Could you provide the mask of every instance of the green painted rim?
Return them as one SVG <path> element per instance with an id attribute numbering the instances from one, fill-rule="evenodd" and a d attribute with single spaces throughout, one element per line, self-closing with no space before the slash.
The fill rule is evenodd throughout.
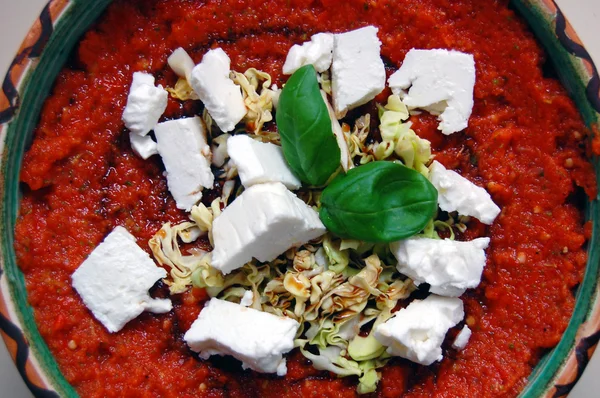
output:
<path id="1" fill-rule="evenodd" d="M 54 25 L 54 29 L 35 68 L 26 74 L 21 83 L 22 104 L 13 120 L 8 126 L 2 162 L 2 187 L 3 201 L 1 228 L 1 241 L 3 267 L 10 286 L 10 296 L 16 308 L 16 312 L 32 352 L 55 391 L 62 397 L 79 397 L 72 386 L 66 381 L 50 351 L 40 334 L 35 323 L 32 309 L 28 304 L 24 283 L 24 277 L 17 265 L 13 246 L 14 230 L 20 197 L 19 174 L 25 147 L 30 141 L 45 99 L 48 95 L 58 74 L 78 40 L 101 14 L 111 0 L 72 0 L 67 8 Z"/>
<path id="2" fill-rule="evenodd" d="M 21 106 L 13 120 L 8 124 L 2 161 L 2 176 L 0 186 L 3 198 L 1 233 L 2 264 L 8 281 L 10 297 L 16 309 L 18 321 L 23 328 L 31 350 L 52 386 L 61 397 L 78 397 L 77 393 L 64 378 L 35 324 L 32 310 L 27 301 L 23 275 L 16 264 L 14 250 L 12 245 L 19 200 L 19 173 L 25 147 L 30 141 L 44 101 L 51 89 L 54 81 L 72 49 L 80 37 L 101 14 L 111 0 L 71 0 L 69 6 L 54 25 L 54 29 L 36 66 L 26 73 L 20 84 Z M 594 200 L 586 209 L 586 218 L 593 220 L 593 233 L 589 245 L 589 257 L 584 280 L 577 292 L 577 301 L 573 316 L 559 344 L 544 357 L 536 367 L 530 377 L 530 381 L 520 396 L 530 398 L 542 396 L 554 387 L 554 381 L 563 369 L 565 362 L 575 347 L 576 335 L 581 324 L 595 311 L 600 311 L 600 306 L 595 295 L 598 281 L 600 258 L 600 218 L 598 214 L 598 201 Z M 571 54 L 557 36 L 554 15 L 542 4 L 543 0 L 511 0 L 512 4 L 529 23 L 531 28 L 548 52 L 563 82 L 571 94 L 588 126 L 599 126 L 599 116 L 588 99 L 586 85 L 590 77 L 578 56 Z M 598 177 L 600 174 L 600 163 L 596 159 L 592 160 Z"/>
<path id="3" fill-rule="evenodd" d="M 592 237 L 589 242 L 588 259 L 584 278 L 577 292 L 575 308 L 571 320 L 558 345 L 543 357 L 529 377 L 530 382 L 519 396 L 529 398 L 538 397 L 549 391 L 555 385 L 554 381 L 574 348 L 578 330 L 581 324 L 590 316 L 592 311 L 597 309 L 597 299 L 594 295 L 598 284 L 600 257 L 600 219 L 598 211 L 598 197 L 595 201 L 589 202 L 585 212 L 586 220 L 592 220 Z M 538 2 L 529 0 L 510 1 L 519 12 L 528 22 L 530 27 L 547 51 L 561 80 L 575 102 L 587 126 L 598 126 L 599 115 L 594 109 L 587 96 L 586 87 L 590 75 L 584 70 L 581 60 L 570 53 L 560 41 L 556 31 L 557 26 L 554 14 Z M 598 158 L 593 158 L 593 164 L 596 172 L 597 180 L 600 175 L 600 163 Z"/>

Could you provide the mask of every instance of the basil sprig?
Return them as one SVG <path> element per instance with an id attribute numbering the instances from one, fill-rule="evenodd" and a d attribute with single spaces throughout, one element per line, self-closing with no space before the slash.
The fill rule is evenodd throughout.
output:
<path id="1" fill-rule="evenodd" d="M 281 138 L 281 144 L 284 156 L 293 173 L 304 183 L 314 186 L 323 186 L 340 165 L 340 150 L 333 133 L 331 121 L 327 108 L 321 96 L 315 68 L 311 65 L 306 65 L 295 72 L 289 79 L 281 92 L 276 114 L 276 121 Z"/>
<path id="2" fill-rule="evenodd" d="M 434 215 L 437 208 L 437 192 L 434 186 L 422 175 L 416 171 L 396 163 L 385 161 L 377 161 L 349 170 L 347 174 L 338 176 L 322 193 L 320 215 L 321 220 L 328 229 L 340 237 L 356 239 L 369 242 L 390 242 L 410 237 L 420 232 Z"/>

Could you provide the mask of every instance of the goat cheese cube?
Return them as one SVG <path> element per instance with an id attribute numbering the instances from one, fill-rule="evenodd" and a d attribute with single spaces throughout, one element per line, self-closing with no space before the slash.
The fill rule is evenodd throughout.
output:
<path id="1" fill-rule="evenodd" d="M 251 186 L 238 197 L 214 220 L 212 229 L 214 246 L 212 254 L 212 266 L 225 274 L 243 266 L 254 258 L 262 262 L 271 261 L 290 248 L 299 246 L 324 234 L 326 230 L 319 217 L 318 213 L 293 194 L 282 183 L 265 183 Z"/>
<path id="2" fill-rule="evenodd" d="M 167 276 L 166 270 L 156 266 L 154 262 L 146 252 L 137 245 L 136 240 L 125 228 L 118 226 L 91 253 L 72 275 L 72 284 L 93 316 L 104 325 L 109 332 L 116 332 L 122 329 L 126 323 L 137 317 L 144 311 L 148 311 L 156 313 L 165 313 L 171 311 L 173 305 L 169 299 L 154 299 L 150 297 L 148 292 L 158 280 Z"/>
<path id="3" fill-rule="evenodd" d="M 329 69 L 332 62 L 332 58 L 334 35 L 330 33 L 319 33 L 312 36 L 311 41 L 306 42 L 301 45 L 295 44 L 289 51 L 283 66 L 283 74 L 290 75 L 300 68 L 306 65 L 312 64 L 317 72 L 323 72 Z"/>
<path id="4" fill-rule="evenodd" d="M 472 55 L 459 52 L 440 49 L 428 50 L 420 50 L 412 49 L 407 54 L 399 70 L 390 76 L 388 83 L 394 94 L 400 95 L 405 105 L 410 109 L 422 109 L 439 116 L 440 123 L 438 128 L 443 134 L 447 135 L 466 129 L 473 106 L 473 94 L 475 82 L 475 63 Z"/>
<path id="5" fill-rule="evenodd" d="M 362 28 L 341 34 L 334 34 L 334 40 L 332 70 L 332 92 L 334 109 L 339 118 L 343 117 L 348 110 L 355 108 L 366 103 L 382 92 L 385 87 L 385 67 L 380 55 L 381 43 L 377 36 L 378 29 L 372 26 Z"/>
<path id="6" fill-rule="evenodd" d="M 387 351 L 390 355 L 402 357 L 414 362 L 427 366 L 443 358 L 441 347 L 448 330 L 460 322 L 464 316 L 463 302 L 459 299 L 442 297 L 430 294 L 426 299 L 413 301 L 409 306 L 398 311 L 395 316 L 384 323 L 377 326 L 374 333 L 375 338 L 383 345 L 388 347 Z"/>
<path id="7" fill-rule="evenodd" d="M 132 149 L 134 153 L 140 157 L 145 160 L 149 158 L 154 155 L 158 154 L 157 143 L 153 140 L 151 136 L 147 135 L 145 136 L 141 136 L 135 133 L 130 132 L 129 136 Z"/>
<path id="8" fill-rule="evenodd" d="M 283 155 L 282 148 L 271 143 L 263 143 L 253 139 L 246 135 L 237 135 L 229 138 L 227 142 L 227 150 L 230 157 L 237 168 L 242 184 L 247 188 L 256 184 L 268 182 L 281 182 L 289 189 L 293 190 L 301 188 L 301 181 L 291 172 Z"/>
<path id="9" fill-rule="evenodd" d="M 448 170 L 440 163 L 434 160 L 430 167 L 430 174 L 429 178 L 432 184 L 438 190 L 438 203 L 441 209 L 448 212 L 456 211 L 462 215 L 475 217 L 483 223 L 491 225 L 501 211 L 499 207 L 493 202 L 488 192 L 452 170 Z"/>
<path id="10" fill-rule="evenodd" d="M 122 117 L 126 127 L 132 132 L 141 136 L 144 136 L 153 129 L 166 109 L 168 100 L 168 93 L 161 85 L 155 87 L 155 80 L 153 76 L 147 73 L 141 72 L 134 72 L 133 79 L 125 108 Z"/>
<path id="11" fill-rule="evenodd" d="M 210 148 L 207 143 L 206 129 L 201 119 L 197 116 L 169 121 L 157 124 L 154 131 L 157 139 L 157 148 L 165 166 L 169 191 L 173 196 L 179 209 L 189 211 L 202 197 L 202 188 L 213 188 L 214 178 L 210 164 Z"/>
<path id="12" fill-rule="evenodd" d="M 191 75 L 190 84 L 200 99 L 204 104 L 211 117 L 223 132 L 232 131 L 246 114 L 247 110 L 245 105 L 240 87 L 235 84 L 229 77 L 230 71 L 230 59 L 227 55 L 220 47 L 209 51 L 205 54 L 200 64 L 196 65 L 192 71 Z"/>
<path id="13" fill-rule="evenodd" d="M 294 349 L 294 339 L 300 324 L 292 319 L 278 316 L 219 299 L 213 297 L 204 307 L 197 319 L 185 334 L 184 339 L 190 348 L 199 354 L 200 358 L 207 359 L 213 355 L 229 355 L 241 361 L 244 369 L 250 369 L 263 373 L 276 373 L 280 376 L 287 374 L 286 360 L 282 355 Z"/>
<path id="14" fill-rule="evenodd" d="M 451 346 L 457 350 L 462 350 L 465 348 L 469 341 L 472 334 L 472 332 L 468 326 L 464 324 L 464 326 L 458 334 Z"/>
<path id="15" fill-rule="evenodd" d="M 456 297 L 461 295 L 469 288 L 474 288 L 479 285 L 486 260 L 485 250 L 489 244 L 490 238 L 480 238 L 464 242 L 459 241 L 422 238 L 417 237 L 391 243 L 389 248 L 398 261 L 397 268 L 399 272 L 411 278 L 417 286 L 424 282 L 430 284 L 430 291 L 443 296 Z"/>
<path id="16" fill-rule="evenodd" d="M 179 47 L 169 56 L 167 61 L 172 70 L 180 77 L 184 78 L 189 80 L 193 69 L 195 67 L 195 63 L 189 55 L 183 48 Z"/>

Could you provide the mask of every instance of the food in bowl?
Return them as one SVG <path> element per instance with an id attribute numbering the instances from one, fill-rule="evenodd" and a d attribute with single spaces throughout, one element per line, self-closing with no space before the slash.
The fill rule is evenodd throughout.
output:
<path id="1" fill-rule="evenodd" d="M 574 308 L 573 288 L 580 282 L 585 265 L 587 232 L 581 208 L 582 194 L 596 195 L 595 176 L 585 154 L 587 131 L 571 100 L 556 80 L 543 76 L 543 52 L 517 16 L 503 4 L 425 1 L 401 4 L 391 2 L 214 4 L 128 1 L 114 3 L 81 41 L 46 103 L 22 168 L 23 195 L 14 244 L 39 329 L 66 378 L 82 396 L 125 395 L 353 395 L 360 392 L 389 396 L 443 393 L 454 395 L 517 395 L 540 356 L 558 342 Z M 144 306 L 109 329 L 74 276 L 96 256 L 102 264 L 112 251 L 98 252 L 117 231 L 120 245 L 136 243 L 112 252 L 151 256 L 170 274 L 144 294 Z M 390 78 L 407 64 L 411 51 L 449 49 L 474 59 L 473 109 L 465 129 L 458 123 L 457 132 L 441 129 L 436 113 L 465 104 L 446 98 L 405 111 L 413 87 Z M 240 217 L 222 217 L 227 213 L 256 215 L 236 201 L 254 194 L 259 205 L 268 192 L 274 205 L 304 202 L 297 217 L 282 211 L 278 219 L 295 226 L 318 209 L 321 216 L 308 227 L 320 236 L 302 236 L 302 246 L 240 268 L 228 233 L 215 234 L 216 222 L 235 224 Z M 244 341 L 229 341 L 228 353 L 237 354 L 245 366 L 265 372 L 243 371 L 238 361 L 211 355 L 203 344 L 226 336 L 202 337 L 193 324 L 207 317 L 230 313 L 234 322 L 252 309 L 271 321 L 275 313 L 297 323 L 283 325 L 281 335 L 295 334 L 294 351 L 283 344 L 275 367 L 240 357 Z M 384 183 L 397 174 L 432 195 L 416 200 L 420 209 L 411 233 L 407 216 L 393 224 L 385 217 L 347 224 L 337 211 L 352 198 L 344 195 L 378 172 Z M 330 76 L 318 57 L 289 77 L 283 74 L 292 45 L 307 42 L 317 33 L 344 35 L 361 29 L 375 30 L 386 77 L 351 52 L 334 57 Z M 422 244 L 426 238 L 445 244 L 440 253 L 458 253 L 458 243 L 476 242 L 475 258 L 485 249 L 486 262 L 481 282 L 476 288 L 437 283 L 411 264 L 409 246 Z M 289 151 L 304 146 L 304 139 L 286 147 L 287 129 L 299 126 L 282 118 L 286 105 L 291 119 L 310 104 L 334 122 L 343 115 L 336 137 L 319 129 L 325 153 L 340 155 L 322 157 L 316 174 L 294 169 Z M 272 145 L 281 144 L 291 176 L 277 178 L 286 184 L 261 181 L 245 188 L 235 174 L 245 160 L 229 163 L 233 153 L 224 132 L 231 129 L 240 138 L 241 156 L 250 152 L 256 138 Z M 361 316 L 349 331 L 341 331 L 340 315 L 321 306 L 311 312 L 322 322 L 310 324 L 307 293 L 290 291 L 318 268 L 341 286 L 356 287 L 361 293 L 348 295 L 365 307 L 337 303 Z M 441 175 L 453 170 L 485 190 L 503 211 L 485 224 L 488 211 L 466 218 L 463 210 L 438 211 L 444 191 L 430 176 L 437 167 Z M 422 312 L 447 326 L 426 328 L 444 341 L 425 357 L 406 353 L 407 344 L 395 346 L 394 332 L 411 324 Z M 177 68 L 180 46 L 198 64 L 230 58 L 233 75 L 202 79 Z M 137 81 L 151 98 L 156 88 L 155 107 L 136 116 L 153 115 L 160 126 L 136 125 L 124 110 L 134 99 L 135 72 L 145 72 Z M 212 156 L 214 185 L 187 193 L 171 176 L 183 175 L 189 163 L 193 174 Z M 214 82 L 223 91 L 251 99 L 223 114 L 209 90 Z M 345 70 L 354 59 L 366 74 L 345 87 L 352 94 L 356 87 L 362 94 L 336 100 Z M 140 286 L 123 265 L 121 271 L 103 275 L 106 288 Z M 280 242 L 270 245 L 242 244 L 237 251 L 256 259 Z M 173 130 L 192 137 L 184 143 L 201 147 L 191 156 L 177 157 L 191 148 L 174 146 Z M 366 208 L 389 201 L 373 199 L 380 190 L 357 189 Z M 291 88 L 307 81 L 310 100 L 294 102 Z M 417 73 L 442 61 L 413 58 Z M 332 108 L 315 100 L 320 90 L 331 91 Z M 345 143 L 352 161 L 339 166 Z M 214 255 L 221 242 L 226 242 L 215 269 Z M 403 147 L 392 130 L 403 134 L 409 146 Z M 192 256 L 194 270 L 180 266 Z M 381 78 L 395 93 L 377 86 Z M 323 237 L 319 220 L 331 231 Z M 197 140 L 204 128 L 206 144 Z M 193 175 L 195 182 L 212 175 Z M 463 79 L 457 88 L 469 92 Z M 268 103 L 276 103 L 273 119 Z M 426 235 L 409 243 L 414 234 Z M 363 42 L 349 40 L 349 48 Z M 156 140 L 158 156 L 149 140 Z M 328 182 L 335 171 L 341 177 Z M 388 308 L 387 319 L 378 318 Z"/>

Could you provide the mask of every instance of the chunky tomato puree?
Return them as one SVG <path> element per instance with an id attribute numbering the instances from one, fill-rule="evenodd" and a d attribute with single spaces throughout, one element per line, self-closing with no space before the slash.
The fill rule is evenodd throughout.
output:
<path id="1" fill-rule="evenodd" d="M 285 80 L 280 71 L 289 47 L 321 31 L 341 32 L 369 24 L 378 25 L 383 57 L 391 74 L 411 48 L 450 48 L 474 54 L 477 71 L 474 110 L 467 130 L 449 137 L 439 134 L 435 117 L 422 115 L 412 117 L 417 134 L 431 141 L 437 160 L 487 189 L 503 211 L 491 227 L 471 221 L 465 239 L 488 235 L 492 237 L 481 287 L 464 295 L 467 322 L 474 334 L 464 352 L 446 348 L 444 361 L 424 368 L 396 358 L 384 370 L 377 394 L 381 396 L 516 396 L 542 354 L 558 343 L 574 308 L 574 288 L 580 283 L 586 262 L 582 192 L 596 196 L 595 176 L 585 157 L 587 131 L 574 105 L 556 79 L 544 75 L 545 55 L 521 19 L 508 6 L 508 1 L 448 0 L 373 1 L 300 0 L 178 1 L 133 0 L 115 2 L 83 38 L 56 82 L 53 93 L 46 102 L 22 169 L 23 194 L 15 241 L 18 262 L 25 275 L 29 300 L 39 329 L 66 378 L 83 397 L 114 396 L 177 397 L 198 396 L 354 396 L 356 379 L 343 379 L 315 370 L 299 352 L 291 353 L 286 378 L 243 372 L 239 366 L 221 358 L 202 362 L 190 352 L 181 337 L 199 313 L 207 294 L 197 289 L 172 297 L 175 309 L 167 315 L 144 314 L 113 335 L 92 317 L 71 285 L 70 275 L 114 227 L 121 224 L 136 236 L 143 247 L 164 222 L 181 222 L 187 216 L 176 208 L 167 188 L 158 157 L 145 161 L 133 155 L 121 117 L 133 71 L 147 71 L 157 76 L 157 83 L 172 87 L 178 79 L 165 63 L 172 50 L 182 45 L 198 63 L 208 48 L 221 46 L 232 59 L 232 69 L 243 71 L 250 66 L 269 72 L 280 86 Z M 191 101 L 183 104 L 171 98 L 164 119 L 198 114 L 202 107 Z M 168 291 L 159 284 L 151 294 L 164 297 Z M 449 333 L 448 341 L 457 333 L 457 327 Z"/>

